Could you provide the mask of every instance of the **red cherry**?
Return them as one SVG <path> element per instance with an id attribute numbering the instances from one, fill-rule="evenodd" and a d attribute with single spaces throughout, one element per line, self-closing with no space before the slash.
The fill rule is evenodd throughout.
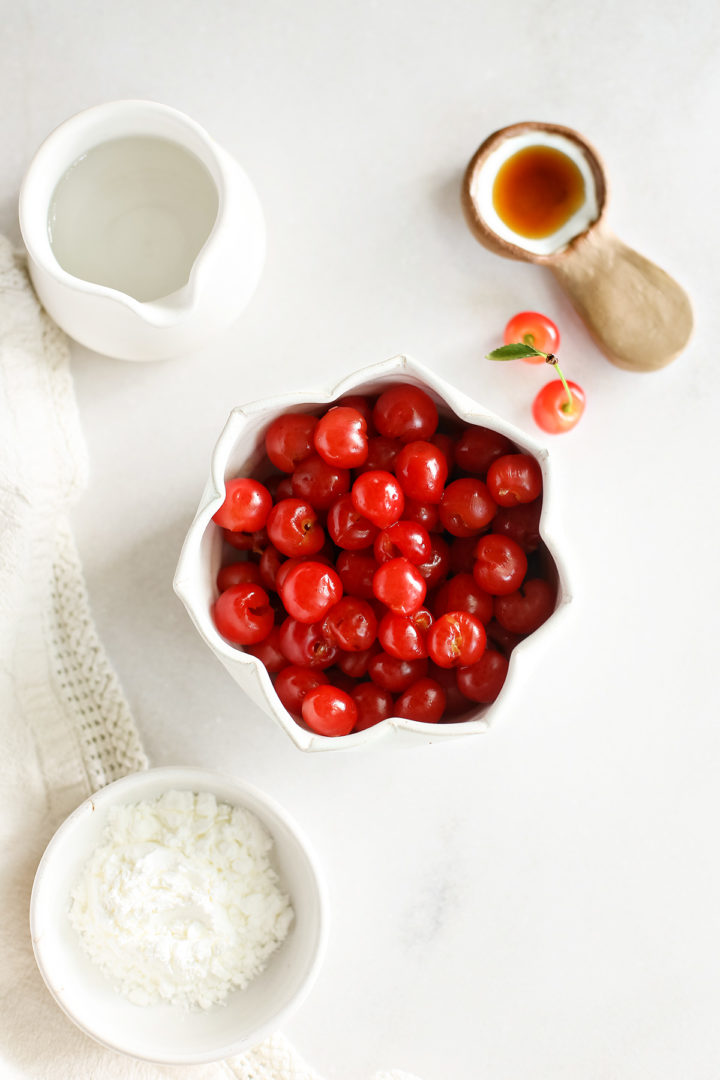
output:
<path id="1" fill-rule="evenodd" d="M 336 499 L 350 490 L 350 471 L 327 464 L 318 454 L 312 454 L 296 467 L 291 477 L 292 495 L 309 503 L 317 510 L 328 510 Z"/>
<path id="2" fill-rule="evenodd" d="M 414 441 L 405 445 L 397 456 L 395 463 L 395 473 L 405 495 L 421 503 L 437 504 L 441 499 L 448 473 L 448 464 L 445 455 L 432 443 L 424 441 Z"/>
<path id="3" fill-rule="evenodd" d="M 428 667 L 428 659 L 409 660 L 401 660 L 382 651 L 371 658 L 368 668 L 368 673 L 372 682 L 393 694 L 403 692 L 418 679 L 426 675 Z"/>
<path id="4" fill-rule="evenodd" d="M 358 684 L 350 693 L 356 705 L 358 716 L 354 730 L 361 731 L 373 726 L 394 715 L 394 706 L 392 694 L 371 682 Z"/>
<path id="5" fill-rule="evenodd" d="M 264 527 L 272 505 L 272 498 L 267 488 L 256 480 L 244 477 L 227 480 L 226 485 L 224 502 L 213 516 L 213 520 L 221 527 L 236 532 L 254 532 Z"/>
<path id="6" fill-rule="evenodd" d="M 492 595 L 505 595 L 513 592 L 519 588 L 527 571 L 527 558 L 522 548 L 517 542 L 506 536 L 500 536 L 492 533 L 480 538 L 476 548 L 476 560 L 473 572 L 474 579 L 481 588 Z"/>
<path id="7" fill-rule="evenodd" d="M 288 614 L 302 623 L 314 623 L 324 618 L 328 612 L 342 597 L 342 585 L 340 577 L 334 569 L 319 562 L 309 560 L 299 562 L 290 568 L 283 578 L 280 595 Z"/>
<path id="8" fill-rule="evenodd" d="M 292 498 L 282 500 L 273 507 L 268 516 L 267 523 L 268 533 L 273 544 L 283 555 L 290 556 L 311 555 L 320 551 L 325 541 L 325 535 L 312 506 L 303 500 Z"/>
<path id="9" fill-rule="evenodd" d="M 373 431 L 372 416 L 374 401 L 363 395 L 346 395 L 339 399 L 335 404 L 339 407 L 345 407 L 354 409 L 362 415 L 366 422 L 368 433 L 369 434 Z"/>
<path id="10" fill-rule="evenodd" d="M 364 464 L 368 451 L 367 424 L 362 414 L 353 408 L 338 406 L 329 410 L 319 421 L 314 434 L 314 445 L 317 452 L 324 461 L 333 466 L 341 468 L 351 468 Z"/>
<path id="11" fill-rule="evenodd" d="M 404 505 L 404 495 L 398 480 L 389 472 L 378 470 L 362 473 L 355 481 L 352 488 L 352 499 L 355 510 L 381 529 L 386 529 L 401 518 Z"/>
<path id="12" fill-rule="evenodd" d="M 260 559 L 259 568 L 262 583 L 265 588 L 270 590 L 277 591 L 277 576 L 281 568 L 287 560 L 271 543 L 263 552 Z"/>
<path id="13" fill-rule="evenodd" d="M 438 588 L 434 595 L 431 607 L 433 613 L 436 618 L 450 611 L 466 611 L 475 616 L 485 625 L 491 620 L 493 613 L 493 597 L 477 584 L 472 574 L 466 573 L 458 573 L 452 577 Z"/>
<path id="14" fill-rule="evenodd" d="M 313 435 L 318 422 L 316 417 L 308 414 L 298 413 L 293 414 L 287 413 L 276 418 L 270 425 L 266 433 L 265 442 L 267 456 L 275 467 L 286 473 L 292 473 L 298 464 L 313 453 Z"/>
<path id="15" fill-rule="evenodd" d="M 425 640 L 426 634 L 432 623 L 432 616 L 426 608 L 422 607 L 412 615 L 405 616 L 389 610 L 382 618 L 378 627 L 378 638 L 384 650 L 392 656 L 405 660 L 422 659 L 428 655 Z"/>
<path id="16" fill-rule="evenodd" d="M 497 506 L 487 486 L 482 481 L 471 478 L 462 478 L 452 482 L 445 488 L 440 504 L 440 519 L 445 529 L 454 536 L 465 537 L 476 535 L 490 523 L 496 512 Z"/>
<path id="17" fill-rule="evenodd" d="M 375 573 L 373 580 L 373 587 L 376 598 L 393 611 L 405 615 L 411 615 L 421 606 L 426 594 L 426 582 L 418 568 L 404 558 L 395 558 L 381 565 Z"/>
<path id="18" fill-rule="evenodd" d="M 281 702 L 287 711 L 297 716 L 302 713 L 302 703 L 305 696 L 309 691 L 321 685 L 327 685 L 329 680 L 323 671 L 292 665 L 281 670 L 274 683 L 274 688 Z"/>
<path id="19" fill-rule="evenodd" d="M 223 592 L 232 585 L 252 583 L 261 585 L 261 577 L 260 570 L 257 564 L 247 561 L 231 563 L 221 568 L 217 577 L 217 585 L 219 592 Z"/>
<path id="20" fill-rule="evenodd" d="M 317 734 L 336 737 L 350 734 L 358 719 L 357 708 L 352 698 L 344 691 L 329 685 L 322 685 L 310 690 L 306 693 L 302 702 L 302 718 L 309 728 Z"/>
<path id="21" fill-rule="evenodd" d="M 534 399 L 532 409 L 534 419 L 540 428 L 548 433 L 557 434 L 571 430 L 579 421 L 585 409 L 585 394 L 581 387 L 572 381 L 567 381 L 573 403 L 571 407 L 564 385 L 559 381 L 554 379 L 543 386 Z"/>
<path id="22" fill-rule="evenodd" d="M 434 534 L 430 537 L 431 547 L 431 553 L 429 558 L 423 563 L 418 566 L 418 570 L 425 580 L 427 589 L 433 589 L 442 583 L 447 577 L 450 571 L 450 548 L 447 542 L 439 535 Z"/>
<path id="23" fill-rule="evenodd" d="M 378 527 L 356 510 L 351 493 L 338 498 L 328 512 L 327 525 L 328 531 L 334 543 L 345 550 L 363 550 L 372 544 L 378 532 Z"/>
<path id="24" fill-rule="evenodd" d="M 542 492 L 542 473 L 539 465 L 535 458 L 527 454 L 514 454 L 495 459 L 487 474 L 487 485 L 494 501 L 500 506 L 509 507 L 522 503 L 533 502 Z"/>
<path id="25" fill-rule="evenodd" d="M 373 420 L 380 435 L 400 439 L 404 444 L 417 440 L 428 440 L 435 432 L 438 422 L 437 409 L 431 397 L 420 388 L 409 385 L 398 385 L 387 390 L 378 397 L 373 413 Z"/>
<path id="26" fill-rule="evenodd" d="M 396 522 L 378 534 L 374 542 L 373 549 L 378 565 L 386 562 L 393 558 L 404 557 L 415 565 L 419 565 L 428 561 L 432 554 L 432 545 L 430 535 L 425 527 L 413 521 L 401 520 Z"/>
<path id="27" fill-rule="evenodd" d="M 430 657 L 438 666 L 446 668 L 465 666 L 477 662 L 485 649 L 486 641 L 486 634 L 483 624 L 474 616 L 462 611 L 445 613 L 434 622 L 427 635 L 427 646 Z"/>
<path id="28" fill-rule="evenodd" d="M 337 647 L 326 638 L 321 623 L 308 624 L 302 623 L 288 616 L 281 625 L 278 640 L 282 651 L 292 665 L 323 669 L 330 667 L 335 661 L 338 651 Z"/>
<path id="29" fill-rule="evenodd" d="M 545 579 L 532 578 L 526 580 L 519 590 L 506 596 L 498 596 L 495 601 L 495 617 L 502 627 L 513 633 L 528 634 L 534 631 L 548 619 L 555 607 L 555 588 Z"/>
<path id="30" fill-rule="evenodd" d="M 499 457 L 513 452 L 514 448 L 512 443 L 506 436 L 487 428 L 479 426 L 470 426 L 462 434 L 458 440 L 455 449 L 455 461 L 458 468 L 477 477 L 484 477 L 493 461 Z"/>
<path id="31" fill-rule="evenodd" d="M 414 500 L 406 498 L 403 519 L 415 522 L 421 525 L 429 532 L 442 531 L 442 527 L 439 516 L 439 504 L 419 503 Z"/>
<path id="32" fill-rule="evenodd" d="M 289 662 L 282 651 L 280 643 L 279 627 L 274 625 L 268 636 L 260 642 L 246 645 L 244 650 L 259 659 L 270 673 L 277 673 L 287 667 Z"/>
<path id="33" fill-rule="evenodd" d="M 355 596 L 367 600 L 375 599 L 372 585 L 374 574 L 378 567 L 378 563 L 373 556 L 362 551 L 341 551 L 336 561 L 336 569 L 340 576 L 345 594 Z"/>
<path id="34" fill-rule="evenodd" d="M 267 592 L 259 585 L 250 583 L 232 586 L 220 594 L 213 608 L 213 616 L 215 624 L 220 634 L 233 643 L 242 645 L 258 643 L 268 636 L 274 625 L 274 615 Z"/>
<path id="35" fill-rule="evenodd" d="M 323 632 L 328 639 L 346 652 L 363 652 L 368 650 L 377 637 L 378 621 L 374 611 L 368 601 L 350 596 L 341 599 L 330 609 L 323 623 Z"/>
<path id="36" fill-rule="evenodd" d="M 395 705 L 395 715 L 415 721 L 427 723 L 438 723 L 444 714 L 446 703 L 446 694 L 441 685 L 433 679 L 427 677 L 419 680 L 414 683 L 397 698 Z"/>
<path id="37" fill-rule="evenodd" d="M 479 661 L 472 665 L 457 669 L 457 685 L 461 693 L 468 699 L 474 702 L 489 704 L 496 700 L 504 684 L 508 669 L 508 659 L 501 653 L 493 649 L 487 649 Z"/>
<path id="38" fill-rule="evenodd" d="M 510 319 L 505 328 L 503 340 L 505 344 L 522 343 L 547 354 L 557 353 L 560 342 L 560 335 L 557 327 L 554 322 L 539 312 L 526 311 L 517 314 Z M 525 361 L 535 364 L 544 362 L 544 357 L 526 357 Z"/>

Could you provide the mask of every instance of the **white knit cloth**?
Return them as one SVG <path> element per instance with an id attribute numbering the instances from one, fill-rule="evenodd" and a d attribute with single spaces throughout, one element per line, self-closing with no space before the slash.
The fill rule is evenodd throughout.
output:
<path id="1" fill-rule="evenodd" d="M 182 1069 L 149 1065 L 101 1048 L 76 1029 L 52 1001 L 34 964 L 28 925 L 28 904 L 35 869 L 44 848 L 60 821 L 92 791 L 148 764 L 119 684 L 95 632 L 79 562 L 65 513 L 86 484 L 86 456 L 77 416 L 65 338 L 40 308 L 26 276 L 23 259 L 0 236 L 0 798 L 0 1017 L 0 1077 L 4 1080 L 152 1080 L 162 1078 L 198 1080 L 320 1080 L 280 1034 L 272 1037 L 247 1054 L 228 1062 Z M 390 1072 L 376 1080 L 414 1080 L 406 1073 Z"/>

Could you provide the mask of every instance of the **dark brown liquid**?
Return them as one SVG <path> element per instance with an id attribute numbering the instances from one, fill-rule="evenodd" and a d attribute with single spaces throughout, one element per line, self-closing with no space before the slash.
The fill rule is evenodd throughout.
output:
<path id="1" fill-rule="evenodd" d="M 512 155 L 499 169 L 494 182 L 492 195 L 494 208 L 501 220 L 514 232 L 523 237 L 535 239 L 550 236 L 565 224 L 582 205 L 585 199 L 585 184 L 579 168 L 571 158 L 562 152 L 549 146 L 538 145 L 525 148 Z"/>

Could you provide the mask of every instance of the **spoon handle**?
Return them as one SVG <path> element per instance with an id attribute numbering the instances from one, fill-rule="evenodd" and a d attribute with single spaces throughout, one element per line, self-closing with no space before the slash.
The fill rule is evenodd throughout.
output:
<path id="1" fill-rule="evenodd" d="M 687 294 L 666 272 L 625 244 L 604 225 L 600 224 L 549 266 L 589 329 L 602 352 L 617 366 L 631 371 L 649 371 L 661 368 L 673 360 L 686 345 L 693 327 L 692 309 Z"/>

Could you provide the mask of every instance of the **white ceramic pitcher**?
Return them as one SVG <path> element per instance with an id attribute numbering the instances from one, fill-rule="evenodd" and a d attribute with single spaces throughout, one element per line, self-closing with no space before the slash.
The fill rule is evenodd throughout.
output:
<path id="1" fill-rule="evenodd" d="M 29 257 L 30 273 L 39 298 L 52 318 L 75 340 L 97 352 L 128 360 L 163 359 L 190 352 L 233 321 L 245 307 L 259 279 L 265 252 L 265 227 L 259 199 L 242 168 L 198 124 L 177 110 L 148 100 L 122 100 L 99 105 L 75 115 L 52 132 L 38 150 L 25 177 L 20 193 L 20 226 Z M 167 295 L 145 301 L 121 290 L 71 273 L 61 265 L 50 239 L 49 217 L 59 183 L 91 152 L 115 140 L 139 139 L 168 140 L 178 153 L 193 155 L 206 169 L 217 196 L 217 212 L 208 234 L 190 265 L 186 281 Z M 122 232 L 121 219 L 112 225 Z M 106 238 L 99 234 L 96 243 L 103 244 Z"/>

